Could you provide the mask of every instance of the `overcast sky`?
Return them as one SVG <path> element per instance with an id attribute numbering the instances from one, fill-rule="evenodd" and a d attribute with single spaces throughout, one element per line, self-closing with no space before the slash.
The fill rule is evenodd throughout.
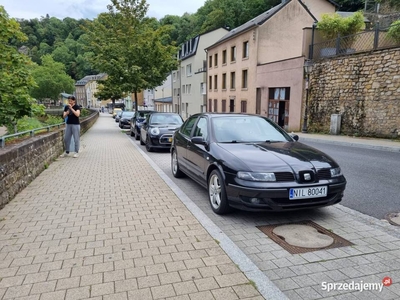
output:
<path id="1" fill-rule="evenodd" d="M 76 19 L 86 18 L 91 19 L 95 18 L 99 13 L 107 11 L 107 5 L 112 3 L 110 0 L 1 0 L 0 3 L 5 9 L 11 18 L 18 18 L 31 19 L 45 17 L 47 13 L 51 17 L 55 17 L 61 19 L 68 17 Z M 167 15 L 176 15 L 181 16 L 186 12 L 191 13 L 195 13 L 197 9 L 204 5 L 205 0 L 146 0 L 149 5 L 148 16 L 159 19 Z"/>

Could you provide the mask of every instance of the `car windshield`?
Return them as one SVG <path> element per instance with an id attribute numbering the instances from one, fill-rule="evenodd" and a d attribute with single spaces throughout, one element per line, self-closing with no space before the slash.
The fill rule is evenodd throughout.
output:
<path id="1" fill-rule="evenodd" d="M 162 124 L 166 124 L 181 125 L 183 122 L 181 117 L 177 114 L 171 114 L 155 113 L 151 118 L 150 124 L 154 124 L 158 125 Z"/>
<path id="2" fill-rule="evenodd" d="M 291 139 L 287 134 L 271 121 L 265 118 L 256 116 L 249 116 L 224 116 L 212 118 L 212 128 L 216 141 L 221 143 L 252 142 L 284 142 L 291 141 Z"/>
<path id="3" fill-rule="evenodd" d="M 126 112 L 126 111 L 122 113 L 121 117 L 126 118 L 132 118 L 134 114 L 134 112 Z"/>

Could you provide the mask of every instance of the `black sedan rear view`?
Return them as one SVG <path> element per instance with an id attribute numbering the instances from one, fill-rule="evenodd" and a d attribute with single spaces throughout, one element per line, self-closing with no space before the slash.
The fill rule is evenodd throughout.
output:
<path id="1" fill-rule="evenodd" d="M 270 119 L 258 115 L 201 113 L 188 118 L 175 134 L 171 147 L 171 167 L 174 177 L 181 177 L 184 173 L 203 186 L 208 189 L 209 199 L 213 211 L 218 214 L 227 213 L 233 207 L 248 210 L 265 210 L 280 211 L 295 210 L 333 205 L 341 201 L 346 185 L 346 181 L 338 164 L 329 156 L 318 150 L 300 143 L 297 136 L 293 138 L 289 135 Z"/>

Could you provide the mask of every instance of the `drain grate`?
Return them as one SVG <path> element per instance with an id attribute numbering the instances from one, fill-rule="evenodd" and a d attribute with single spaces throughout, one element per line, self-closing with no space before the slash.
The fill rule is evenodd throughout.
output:
<path id="1" fill-rule="evenodd" d="M 260 226 L 256 227 L 265 234 L 275 242 L 290 253 L 293 254 L 297 254 L 315 251 L 335 248 L 349 246 L 354 244 L 330 231 L 310 220 L 306 220 L 293 223 L 280 224 Z M 328 236 L 333 238 L 333 243 L 327 247 L 319 248 L 306 248 L 292 245 L 286 242 L 283 237 L 277 235 L 273 232 L 274 228 L 284 225 L 296 225 L 294 224 L 303 225 L 307 225 L 312 227 L 316 229 L 319 233 L 324 234 Z"/>

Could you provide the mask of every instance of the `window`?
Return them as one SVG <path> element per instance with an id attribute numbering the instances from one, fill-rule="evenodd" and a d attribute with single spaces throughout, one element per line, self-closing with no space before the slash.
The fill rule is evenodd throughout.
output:
<path id="1" fill-rule="evenodd" d="M 203 117 L 201 117 L 198 122 L 195 128 L 193 136 L 198 136 L 203 137 L 203 140 L 207 140 L 208 134 L 207 119 Z"/>
<path id="2" fill-rule="evenodd" d="M 290 100 L 290 87 L 285 87 L 287 88 L 269 88 L 269 99 L 272 100 Z"/>
<path id="3" fill-rule="evenodd" d="M 242 70 L 242 88 L 247 88 L 248 86 L 248 70 Z"/>
<path id="4" fill-rule="evenodd" d="M 212 76 L 209 76 L 209 90 L 212 90 Z"/>
<path id="5" fill-rule="evenodd" d="M 209 58 L 209 68 L 212 68 L 212 55 L 210 55 Z"/>
<path id="6" fill-rule="evenodd" d="M 222 74 L 222 89 L 225 90 L 226 90 L 226 73 Z"/>
<path id="7" fill-rule="evenodd" d="M 214 75 L 214 90 L 217 90 L 218 88 L 218 83 L 217 85 L 218 81 L 218 76 L 216 75 Z"/>
<path id="8" fill-rule="evenodd" d="M 234 112 L 234 99 L 230 99 L 229 110 L 229 112 Z"/>
<path id="9" fill-rule="evenodd" d="M 189 85 L 186 85 L 186 92 L 187 94 L 191 94 L 191 84 L 187 84 Z"/>
<path id="10" fill-rule="evenodd" d="M 188 64 L 186 67 L 186 75 L 187 77 L 192 75 L 192 68 L 191 64 Z"/>
<path id="11" fill-rule="evenodd" d="M 209 99 L 208 102 L 208 112 L 212 112 L 212 99 Z"/>
<path id="12" fill-rule="evenodd" d="M 222 100 L 222 112 L 226 112 L 226 100 Z"/>
<path id="13" fill-rule="evenodd" d="M 217 103 L 217 99 L 214 99 L 214 112 L 217 112 L 218 110 Z"/>
<path id="14" fill-rule="evenodd" d="M 235 89 L 235 79 L 236 81 L 235 76 L 235 72 L 231 72 L 231 76 L 230 87 L 231 89 Z"/>
<path id="15" fill-rule="evenodd" d="M 182 93 L 185 94 L 186 92 L 186 86 L 184 85 L 182 85 Z"/>
<path id="16" fill-rule="evenodd" d="M 206 84 L 205 83 L 201 83 L 200 86 L 200 90 L 202 95 L 206 95 Z"/>
<path id="17" fill-rule="evenodd" d="M 243 43 L 243 58 L 248 58 L 249 56 L 249 46 L 248 41 L 247 41 Z"/>
<path id="18" fill-rule="evenodd" d="M 234 47 L 231 47 L 231 62 L 235 62 L 236 60 L 236 46 L 232 46 Z"/>
<path id="19" fill-rule="evenodd" d="M 187 121 L 185 125 L 181 127 L 180 131 L 183 135 L 188 136 L 190 136 L 192 129 L 194 126 L 195 122 L 197 119 L 197 117 L 193 117 Z"/>
<path id="20" fill-rule="evenodd" d="M 241 111 L 242 113 L 246 113 L 247 111 L 247 101 L 241 101 Z"/>
<path id="21" fill-rule="evenodd" d="M 217 52 L 214 56 L 214 66 L 217 67 L 218 65 L 218 54 Z"/>
<path id="22" fill-rule="evenodd" d="M 227 63 L 227 52 L 228 51 L 224 50 L 222 52 L 222 63 L 223 65 Z"/>

